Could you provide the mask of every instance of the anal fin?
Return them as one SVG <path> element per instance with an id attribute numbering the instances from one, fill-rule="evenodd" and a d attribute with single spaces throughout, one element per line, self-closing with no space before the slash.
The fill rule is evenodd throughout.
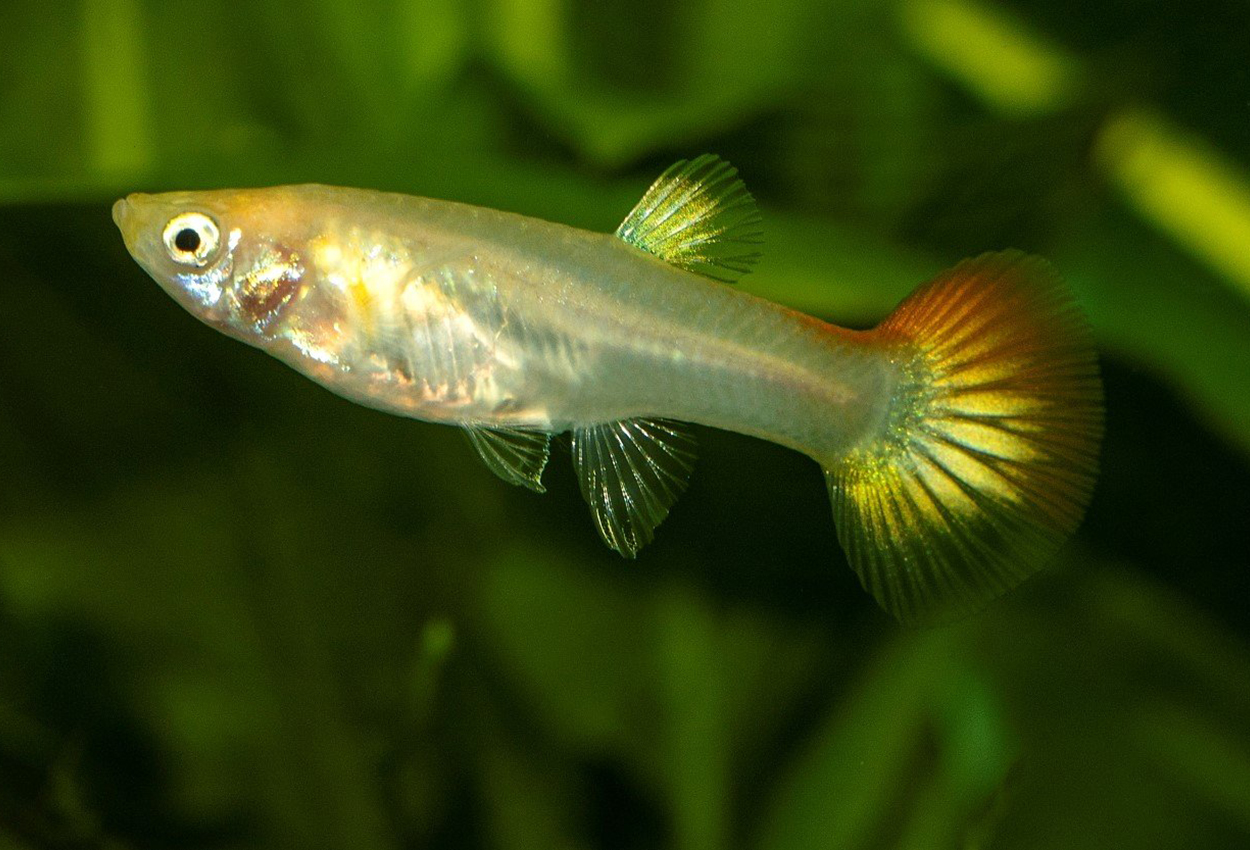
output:
<path id="1" fill-rule="evenodd" d="M 694 439 L 677 424 L 661 420 L 627 419 L 575 429 L 573 433 L 573 459 L 582 493 L 590 507 L 597 529 L 607 545 L 622 555 L 631 558 L 654 537 L 654 530 L 663 520 L 686 485 L 695 458 Z"/>
<path id="2" fill-rule="evenodd" d="M 541 493 L 546 491 L 540 479 L 549 457 L 550 435 L 545 432 L 508 428 L 467 427 L 463 430 L 488 467 L 505 481 Z"/>

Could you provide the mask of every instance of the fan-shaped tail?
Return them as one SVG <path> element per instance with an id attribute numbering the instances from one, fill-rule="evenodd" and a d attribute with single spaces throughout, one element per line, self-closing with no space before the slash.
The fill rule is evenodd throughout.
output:
<path id="1" fill-rule="evenodd" d="M 1079 524 L 1093 489 L 1103 425 L 1101 383 L 1090 333 L 1063 283 L 1044 261 L 1015 252 L 1003 252 L 966 261 L 914 291 L 874 332 L 895 355 L 903 371 L 884 428 L 877 438 L 856 448 L 826 469 L 839 538 L 863 584 L 886 609 L 905 622 L 947 621 L 977 609 L 1038 571 Z"/>

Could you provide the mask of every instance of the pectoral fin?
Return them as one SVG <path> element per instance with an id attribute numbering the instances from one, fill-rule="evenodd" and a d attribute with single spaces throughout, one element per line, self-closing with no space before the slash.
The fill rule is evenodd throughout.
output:
<path id="1" fill-rule="evenodd" d="M 634 557 L 639 549 L 652 540 L 654 531 L 685 487 L 695 458 L 693 438 L 674 423 L 659 420 L 629 419 L 574 430 L 572 447 L 574 463 L 582 493 L 590 507 L 597 527 L 606 544 L 625 557 Z"/>
<path id="2" fill-rule="evenodd" d="M 550 435 L 544 432 L 504 428 L 467 427 L 463 430 L 488 467 L 505 481 L 540 493 L 545 492 L 541 477 L 549 456 Z"/>
<path id="3" fill-rule="evenodd" d="M 717 280 L 732 283 L 748 272 L 761 255 L 755 247 L 762 243 L 761 221 L 754 199 L 739 178 L 733 166 L 716 156 L 705 154 L 691 161 L 681 160 L 669 168 L 652 185 L 615 232 L 619 238 L 672 264 Z"/>

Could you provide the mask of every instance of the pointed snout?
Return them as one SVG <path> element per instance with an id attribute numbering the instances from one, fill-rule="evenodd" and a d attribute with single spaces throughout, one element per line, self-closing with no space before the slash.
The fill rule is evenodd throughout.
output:
<path id="1" fill-rule="evenodd" d="M 113 206 L 112 211 L 112 217 L 114 222 L 118 228 L 124 230 L 126 220 L 129 213 L 129 204 L 128 199 L 119 199 Z"/>
<path id="2" fill-rule="evenodd" d="M 112 217 L 115 224 L 118 228 L 128 249 L 133 250 L 135 243 L 135 229 L 137 225 L 136 202 L 140 201 L 142 196 L 138 194 L 132 194 L 115 202 L 112 209 Z"/>

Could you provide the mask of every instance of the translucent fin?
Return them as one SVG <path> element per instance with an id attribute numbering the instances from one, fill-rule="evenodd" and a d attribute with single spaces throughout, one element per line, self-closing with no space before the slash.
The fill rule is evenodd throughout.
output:
<path id="1" fill-rule="evenodd" d="M 654 532 L 686 485 L 695 458 L 693 437 L 673 423 L 657 420 L 631 419 L 576 429 L 573 433 L 573 460 L 583 495 L 590 507 L 597 527 L 606 544 L 627 558 L 633 558 L 641 547 L 652 540 Z"/>
<path id="2" fill-rule="evenodd" d="M 463 430 L 488 467 L 505 481 L 541 493 L 546 491 L 540 479 L 549 457 L 550 435 L 544 432 L 502 428 L 467 427 Z"/>
<path id="3" fill-rule="evenodd" d="M 893 350 L 904 371 L 881 435 L 850 453 L 826 471 L 840 540 L 864 586 L 888 610 L 906 623 L 950 620 L 976 610 L 1039 570 L 1078 525 L 1092 493 L 1103 426 L 1102 391 L 1091 335 L 1064 285 L 1045 262 L 1012 251 L 965 261 L 917 290 L 874 332 L 880 343 Z"/>
<path id="4" fill-rule="evenodd" d="M 735 167 L 713 155 L 704 154 L 691 161 L 681 160 L 665 171 L 652 185 L 615 232 L 619 238 L 672 264 L 717 280 L 732 283 L 749 271 L 761 254 L 752 247 L 762 243 L 761 221 L 754 199 L 739 178 Z"/>

